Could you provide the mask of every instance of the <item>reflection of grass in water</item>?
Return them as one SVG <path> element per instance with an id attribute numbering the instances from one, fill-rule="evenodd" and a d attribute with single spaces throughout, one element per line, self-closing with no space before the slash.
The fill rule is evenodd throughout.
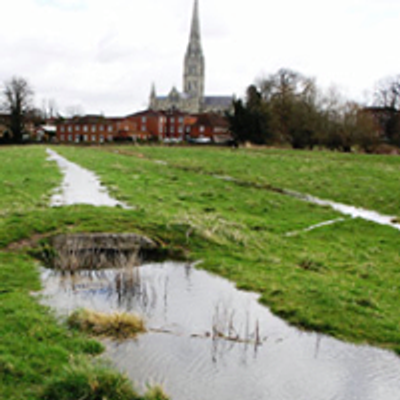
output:
<path id="1" fill-rule="evenodd" d="M 235 324 L 235 309 L 227 307 L 222 304 L 216 306 L 215 309 L 212 321 L 212 340 L 222 339 L 234 342 L 240 343 L 253 344 L 255 348 L 262 344 L 258 319 L 254 322 L 254 329 L 253 331 L 250 325 L 250 316 L 248 312 L 244 313 L 246 314 L 244 330 L 242 326 Z"/>
<path id="2" fill-rule="evenodd" d="M 126 376 L 116 372 L 103 361 L 91 362 L 84 358 L 77 358 L 64 368 L 58 376 L 50 380 L 44 390 L 42 400 L 75 400 L 79 399 L 90 400 L 103 400 L 107 399 L 118 400 L 167 400 L 168 398 L 160 387 L 150 388 L 144 396 L 140 396 L 133 388 L 129 380 Z"/>
<path id="3" fill-rule="evenodd" d="M 76 328 L 82 331 L 101 336 L 107 336 L 121 339 L 122 338 L 135 337 L 138 333 L 145 332 L 145 325 L 143 319 L 139 316 L 132 314 L 116 312 L 110 314 L 83 309 L 81 309 L 72 313 L 68 319 L 68 323 L 71 327 Z"/>

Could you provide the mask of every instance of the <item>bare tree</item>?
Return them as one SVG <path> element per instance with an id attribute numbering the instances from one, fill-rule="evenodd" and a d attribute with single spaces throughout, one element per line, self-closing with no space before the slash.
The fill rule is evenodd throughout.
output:
<path id="1" fill-rule="evenodd" d="M 32 106 L 33 90 L 25 79 L 21 77 L 13 77 L 12 79 L 4 84 L 3 93 L 3 109 L 9 116 L 8 125 L 12 135 L 12 140 L 17 143 L 22 142 L 25 131 L 26 118 Z"/>
<path id="2" fill-rule="evenodd" d="M 398 146 L 400 145 L 400 75 L 395 75 L 397 76 L 388 77 L 381 80 L 377 83 L 374 95 L 375 99 L 374 104 L 380 108 L 380 124 L 384 132 L 385 139 L 391 144 Z"/>
<path id="3" fill-rule="evenodd" d="M 377 83 L 374 96 L 375 98 L 374 104 L 378 106 L 394 110 L 400 110 L 400 75 L 396 75 L 398 76 L 388 77 L 381 80 Z"/>

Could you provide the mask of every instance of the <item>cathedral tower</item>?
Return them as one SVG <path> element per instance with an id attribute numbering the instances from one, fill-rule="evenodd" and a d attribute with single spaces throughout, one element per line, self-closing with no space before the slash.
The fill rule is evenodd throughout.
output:
<path id="1" fill-rule="evenodd" d="M 189 40 L 184 59 L 183 88 L 183 92 L 178 92 L 177 88 L 173 88 L 167 96 L 157 96 L 154 84 L 152 87 L 150 96 L 149 107 L 153 110 L 178 110 L 182 112 L 194 114 L 198 113 L 211 112 L 223 113 L 232 107 L 232 96 L 204 96 L 205 69 L 205 62 L 201 44 L 199 9 L 198 0 L 194 0 L 194 5 Z"/>
<path id="2" fill-rule="evenodd" d="M 183 92 L 189 96 L 189 98 L 196 99 L 200 103 L 204 97 L 205 63 L 201 45 L 200 28 L 198 5 L 198 0 L 195 0 L 192 19 L 190 35 L 189 41 L 185 56 L 184 63 Z"/>

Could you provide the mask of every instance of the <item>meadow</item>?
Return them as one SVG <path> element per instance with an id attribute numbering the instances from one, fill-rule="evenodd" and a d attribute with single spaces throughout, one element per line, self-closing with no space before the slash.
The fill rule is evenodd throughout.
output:
<path id="1" fill-rule="evenodd" d="M 344 340 L 375 345 L 400 352 L 400 321 L 398 317 L 400 275 L 399 230 L 343 216 L 328 208 L 318 206 L 281 194 L 280 189 L 288 189 L 400 217 L 400 158 L 394 157 L 268 149 L 199 148 L 142 146 L 76 147 L 61 146 L 53 148 L 68 159 L 96 172 L 115 197 L 131 205 L 132 209 L 80 206 L 48 208 L 49 194 L 60 183 L 61 175 L 54 163 L 46 161 L 45 147 L 17 147 L 1 148 L 0 229 L 0 337 L 0 399 L 39 399 L 50 378 L 57 379 L 61 367 L 69 365 L 71 357 L 88 357 L 101 351 L 101 345 L 61 323 L 30 294 L 40 287 L 37 265 L 31 256 L 33 249 L 50 235 L 63 232 L 144 232 L 164 247 L 193 260 L 202 260 L 200 267 L 230 279 L 240 288 L 261 293 L 261 302 L 296 326 L 323 332 Z M 339 218 L 344 220 L 309 231 L 310 226 Z"/>

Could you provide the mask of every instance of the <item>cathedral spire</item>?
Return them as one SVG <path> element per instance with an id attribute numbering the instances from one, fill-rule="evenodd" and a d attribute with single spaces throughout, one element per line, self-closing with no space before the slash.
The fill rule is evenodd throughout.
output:
<path id="1" fill-rule="evenodd" d="M 196 101 L 200 104 L 202 102 L 204 94 L 204 76 L 205 64 L 202 50 L 200 34 L 200 24 L 198 0 L 194 0 L 193 14 L 192 18 L 189 42 L 186 51 L 184 63 L 184 70 L 183 83 L 184 91 L 188 96 Z"/>
<path id="2" fill-rule="evenodd" d="M 196 41 L 200 42 L 200 28 L 199 17 L 198 4 L 198 0 L 195 0 L 194 4 L 192 20 L 191 27 L 190 38 L 190 42 Z"/>

